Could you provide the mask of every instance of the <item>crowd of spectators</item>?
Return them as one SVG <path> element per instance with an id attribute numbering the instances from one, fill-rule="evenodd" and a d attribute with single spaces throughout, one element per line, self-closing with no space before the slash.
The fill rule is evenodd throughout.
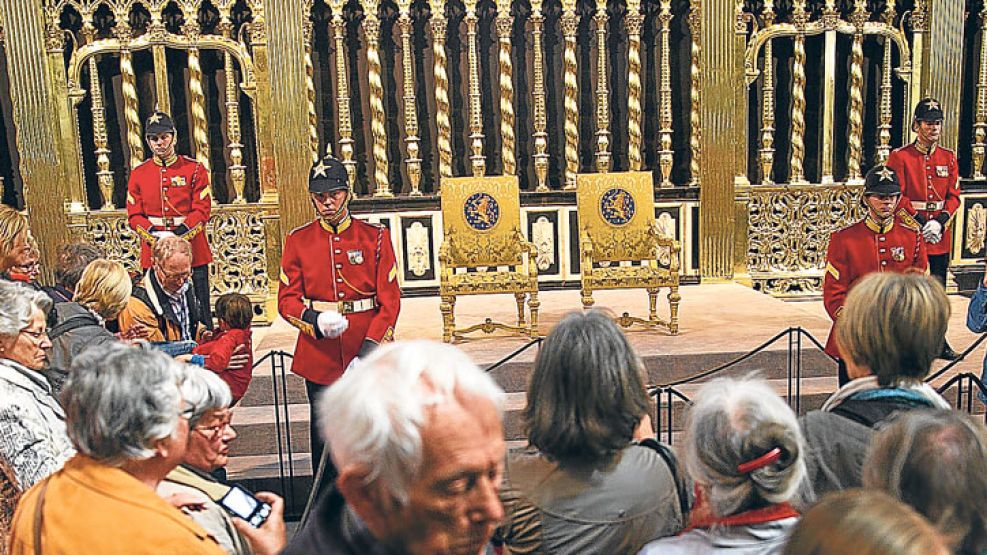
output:
<path id="1" fill-rule="evenodd" d="M 224 474 L 234 440 L 233 415 L 250 384 L 252 304 L 235 292 L 216 299 L 216 330 L 191 288 L 191 251 L 186 240 L 168 236 L 155 244 L 152 268 L 136 276 L 89 245 L 75 244 L 59 248 L 53 285 L 41 286 L 37 250 L 22 214 L 0 206 L 0 492 L 15 491 L 0 503 L 1 550 L 9 553 L 452 554 L 504 553 L 657 554 L 987 554 L 987 427 L 958 411 L 924 381 L 942 347 L 951 308 L 941 285 L 921 274 L 877 273 L 861 279 L 849 293 L 834 332 L 850 380 L 813 411 L 799 417 L 765 381 L 756 377 L 710 379 L 695 391 L 676 447 L 654 441 L 645 365 L 608 312 L 593 310 L 565 315 L 544 340 L 534 363 L 521 418 L 528 445 L 509 451 L 504 438 L 505 393 L 457 347 L 426 341 L 398 342 L 381 347 L 344 374 L 318 402 L 321 430 L 339 474 L 319 485 L 299 528 L 287 538 L 281 498 L 268 492 L 247 493 L 268 506 L 257 527 L 232 514 L 223 501 L 233 491 Z"/>

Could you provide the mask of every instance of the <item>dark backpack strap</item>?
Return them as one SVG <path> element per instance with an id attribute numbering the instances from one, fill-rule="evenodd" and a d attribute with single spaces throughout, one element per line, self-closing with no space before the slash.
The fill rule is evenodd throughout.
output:
<path id="1" fill-rule="evenodd" d="M 98 321 L 94 318 L 88 315 L 82 315 L 80 314 L 66 319 L 55 325 L 48 333 L 49 340 L 53 341 L 64 334 L 75 329 L 91 325 L 98 325 Z"/>
<path id="2" fill-rule="evenodd" d="M 637 442 L 637 444 L 646 447 L 655 451 L 659 454 L 666 464 L 672 476 L 675 486 L 683 522 L 685 522 L 691 509 L 691 504 L 689 499 L 688 490 L 684 479 L 679 469 L 676 457 L 669 447 L 652 438 L 647 438 Z"/>

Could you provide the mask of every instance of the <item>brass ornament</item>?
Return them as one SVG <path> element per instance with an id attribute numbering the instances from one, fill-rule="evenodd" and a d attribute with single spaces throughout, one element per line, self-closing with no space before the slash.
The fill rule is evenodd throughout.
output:
<path id="1" fill-rule="evenodd" d="M 661 0 L 658 17 L 661 55 L 661 61 L 659 72 L 659 164 L 661 175 L 661 188 L 668 188 L 672 186 L 670 179 L 674 153 L 672 149 L 673 143 L 672 95 L 671 82 L 670 51 L 669 40 L 672 15 L 671 10 L 671 0 Z"/>
<path id="2" fill-rule="evenodd" d="M 701 93 L 702 87 L 700 69 L 700 55 L 701 9 L 701 0 L 690 0 L 690 9 L 688 22 L 691 38 L 690 77 L 690 185 L 696 187 L 700 185 L 701 138 Z"/>
<path id="3" fill-rule="evenodd" d="M 534 165 L 537 182 L 536 192 L 548 192 L 547 175 L 549 165 L 546 103 L 546 95 L 544 79 L 544 71 L 543 28 L 545 19 L 542 10 L 542 0 L 532 0 L 529 20 L 532 26 L 533 48 L 533 73 L 532 96 L 534 116 L 534 131 L 533 135 L 535 150 L 534 157 Z"/>
<path id="4" fill-rule="evenodd" d="M 976 99 L 974 133 L 974 142 L 972 151 L 974 179 L 979 180 L 987 179 L 984 170 L 985 153 L 987 153 L 987 117 L 987 3 L 985 3 L 979 14 L 981 40 L 980 44 L 978 78 L 976 88 Z"/>
<path id="5" fill-rule="evenodd" d="M 411 40 L 412 22 L 410 12 L 411 0 L 401 0 L 398 2 L 399 10 L 398 25 L 400 32 L 402 48 L 402 75 L 404 104 L 406 167 L 411 187 L 409 196 L 421 196 L 420 183 L 422 173 L 419 142 L 419 129 L 414 81 L 414 64 Z"/>
<path id="6" fill-rule="evenodd" d="M 351 190 L 355 191 L 356 166 L 353 133 L 350 108 L 350 98 L 346 59 L 345 28 L 345 21 L 342 16 L 345 3 L 343 0 L 331 0 L 330 5 L 332 12 L 331 26 L 334 45 L 336 72 L 337 121 L 339 137 L 339 149 L 340 159 L 347 171 Z"/>
<path id="7" fill-rule="evenodd" d="M 468 103 L 469 112 L 470 146 L 471 153 L 470 157 L 472 172 L 475 177 L 480 177 L 485 174 L 486 162 L 483 152 L 484 142 L 482 111 L 480 86 L 478 40 L 478 16 L 476 12 L 477 0 L 465 0 L 464 4 L 466 11 L 465 19 L 467 34 Z"/>
<path id="8" fill-rule="evenodd" d="M 609 150 L 610 136 L 609 126 L 610 124 L 609 95 L 607 83 L 607 55 L 606 40 L 607 34 L 606 27 L 608 19 L 606 0 L 596 0 L 596 11 L 594 15 L 594 21 L 596 26 L 597 48 L 596 119 L 597 128 L 596 135 L 597 148 L 596 153 L 596 168 L 599 173 L 607 173 L 610 168 L 610 154 Z"/>
<path id="9" fill-rule="evenodd" d="M 768 39 L 764 46 L 764 60 L 763 65 L 761 142 L 760 157 L 762 184 L 773 184 L 772 173 L 775 149 L 773 148 L 775 127 L 774 76 L 773 49 L 772 40 Z M 766 0 L 762 14 L 765 27 L 770 27 L 774 22 L 775 16 L 773 0 Z"/>
<path id="10" fill-rule="evenodd" d="M 966 227 L 966 248 L 971 254 L 976 255 L 980 254 L 984 250 L 985 242 L 985 235 L 987 235 L 987 210 L 982 204 L 978 202 L 971 207 L 968 212 Z"/>

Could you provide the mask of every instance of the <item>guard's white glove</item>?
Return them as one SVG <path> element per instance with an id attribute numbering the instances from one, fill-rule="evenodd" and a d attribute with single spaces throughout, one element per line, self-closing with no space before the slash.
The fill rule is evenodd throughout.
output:
<path id="1" fill-rule="evenodd" d="M 160 240 L 168 237 L 172 237 L 176 235 L 172 231 L 164 230 L 160 230 L 150 233 L 158 240 Z"/>
<path id="2" fill-rule="evenodd" d="M 943 226 L 938 220 L 930 219 L 925 224 L 922 229 L 922 233 L 926 241 L 933 244 L 941 241 Z"/>
<path id="3" fill-rule="evenodd" d="M 348 328 L 349 322 L 344 316 L 335 311 L 330 310 L 319 313 L 317 321 L 320 330 L 325 338 L 338 338 Z"/>
<path id="4" fill-rule="evenodd" d="M 347 366 L 344 372 L 345 373 L 358 366 L 361 360 L 360 357 L 354 357 L 351 361 Z"/>

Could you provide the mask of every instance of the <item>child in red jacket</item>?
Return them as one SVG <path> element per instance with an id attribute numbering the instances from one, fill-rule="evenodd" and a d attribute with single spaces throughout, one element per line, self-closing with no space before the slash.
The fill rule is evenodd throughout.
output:
<path id="1" fill-rule="evenodd" d="M 251 379 L 253 362 L 250 326 L 253 314 L 251 302 L 245 295 L 238 293 L 227 293 L 217 299 L 215 309 L 219 324 L 219 331 L 210 340 L 202 342 L 193 351 L 190 362 L 204 367 L 218 374 L 230 387 L 234 405 L 245 395 Z M 231 356 L 239 346 L 244 346 L 250 358 L 241 370 L 226 370 Z"/>

